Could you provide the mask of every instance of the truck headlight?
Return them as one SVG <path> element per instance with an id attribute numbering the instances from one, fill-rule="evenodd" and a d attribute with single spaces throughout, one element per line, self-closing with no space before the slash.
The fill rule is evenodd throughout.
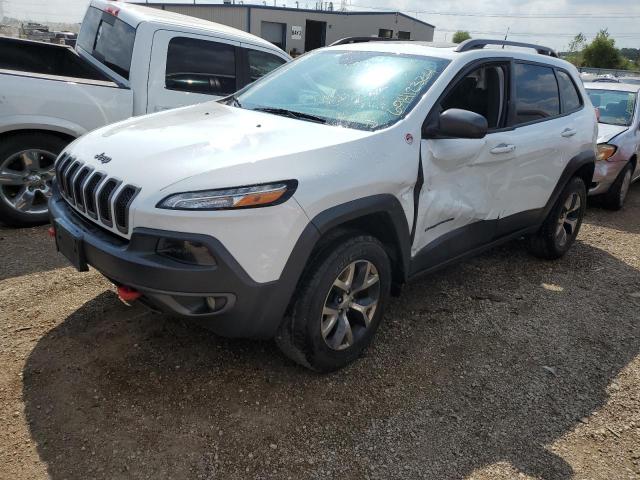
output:
<path id="1" fill-rule="evenodd" d="M 603 161 L 607 160 L 614 155 L 617 150 L 616 146 L 608 144 L 597 144 L 597 152 L 596 161 Z"/>
<path id="2" fill-rule="evenodd" d="M 157 204 L 157 208 L 180 210 L 224 210 L 262 207 L 276 205 L 284 202 L 292 196 L 297 186 L 297 180 L 287 180 L 273 183 L 225 189 L 208 190 L 173 194 L 163 199 Z"/>

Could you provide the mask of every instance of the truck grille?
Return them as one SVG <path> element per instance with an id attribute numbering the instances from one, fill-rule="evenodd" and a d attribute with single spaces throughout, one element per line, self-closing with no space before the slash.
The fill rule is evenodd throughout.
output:
<path id="1" fill-rule="evenodd" d="M 129 207 L 141 189 L 132 185 L 122 185 L 122 181 L 108 176 L 103 172 L 99 172 L 68 154 L 63 154 L 57 161 L 55 166 L 59 189 L 64 199 L 77 210 L 90 218 L 97 223 L 111 229 L 115 228 L 123 234 L 127 234 L 129 229 Z"/>

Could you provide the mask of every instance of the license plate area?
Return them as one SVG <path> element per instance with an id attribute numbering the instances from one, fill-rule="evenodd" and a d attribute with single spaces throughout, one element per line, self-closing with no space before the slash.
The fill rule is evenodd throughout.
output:
<path id="1" fill-rule="evenodd" d="M 68 259 L 75 268 L 79 271 L 88 271 L 88 267 L 85 259 L 83 245 L 83 239 L 82 232 L 70 225 L 59 221 L 55 221 L 56 242 L 57 250 Z"/>

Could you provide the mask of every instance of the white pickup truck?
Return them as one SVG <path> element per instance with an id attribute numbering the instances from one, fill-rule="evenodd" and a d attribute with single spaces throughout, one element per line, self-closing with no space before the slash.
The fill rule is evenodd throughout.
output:
<path id="1" fill-rule="evenodd" d="M 31 225 L 47 221 L 47 200 L 51 193 L 54 160 L 62 149 L 73 140 L 98 127 L 134 116 L 217 99 L 231 94 L 289 60 L 289 56 L 274 45 L 258 37 L 230 27 L 157 9 L 106 0 L 92 0 L 84 18 L 75 50 L 68 47 L 10 38 L 0 38 L 0 221 L 12 225 Z"/>

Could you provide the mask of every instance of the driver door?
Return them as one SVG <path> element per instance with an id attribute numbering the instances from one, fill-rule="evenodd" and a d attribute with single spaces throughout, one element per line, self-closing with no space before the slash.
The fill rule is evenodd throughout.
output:
<path id="1" fill-rule="evenodd" d="M 487 135 L 481 139 L 443 138 L 422 138 L 421 143 L 421 161 L 425 180 L 420 195 L 412 254 L 421 256 L 417 263 L 420 270 L 431 268 L 491 242 L 496 237 L 499 215 L 502 210 L 499 203 L 501 187 L 509 184 L 508 177 L 514 174 L 512 164 L 515 154 L 512 133 L 504 127 L 507 123 L 510 68 L 510 61 L 492 61 L 462 72 L 452 83 L 428 117 L 427 123 L 444 111 L 453 108 L 473 111 L 487 117 L 489 129 Z"/>

